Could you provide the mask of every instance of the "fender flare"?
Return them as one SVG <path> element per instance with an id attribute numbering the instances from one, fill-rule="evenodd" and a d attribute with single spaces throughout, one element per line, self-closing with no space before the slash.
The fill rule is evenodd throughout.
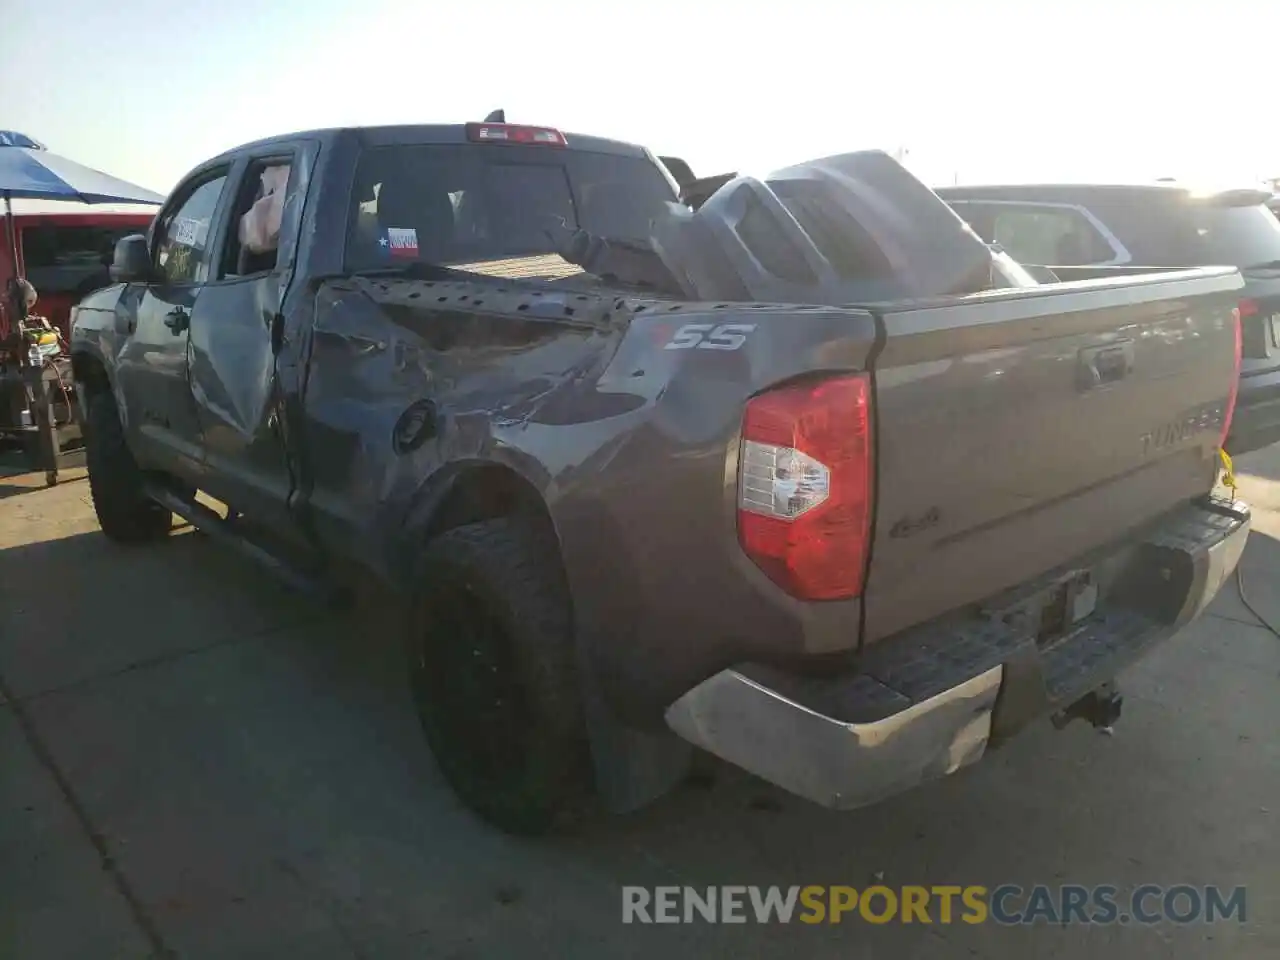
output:
<path id="1" fill-rule="evenodd" d="M 99 344 L 91 340 L 74 341 L 70 346 L 69 356 L 71 361 L 73 382 L 80 411 L 87 409 L 87 398 L 83 373 L 85 364 L 90 363 L 100 368 L 106 380 L 107 387 L 115 399 L 118 406 L 122 406 L 114 365 L 108 361 Z"/>
<path id="2" fill-rule="evenodd" d="M 470 456 L 447 461 L 425 478 L 410 497 L 402 513 L 394 552 L 399 563 L 394 564 L 393 569 L 413 570 L 416 565 L 416 554 L 424 542 L 428 531 L 442 506 L 468 476 L 478 471 L 495 468 L 505 470 L 531 489 L 542 501 L 556 536 L 557 552 L 561 547 L 548 494 L 554 485 L 547 471 L 533 458 L 507 455 L 490 457 Z"/>

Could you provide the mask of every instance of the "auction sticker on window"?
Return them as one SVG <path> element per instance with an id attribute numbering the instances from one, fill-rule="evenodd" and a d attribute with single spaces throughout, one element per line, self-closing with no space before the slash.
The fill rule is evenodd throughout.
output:
<path id="1" fill-rule="evenodd" d="M 172 238 L 173 242 L 187 246 L 197 246 L 203 238 L 203 229 L 204 225 L 201 221 L 190 218 L 180 218 L 175 221 Z"/>

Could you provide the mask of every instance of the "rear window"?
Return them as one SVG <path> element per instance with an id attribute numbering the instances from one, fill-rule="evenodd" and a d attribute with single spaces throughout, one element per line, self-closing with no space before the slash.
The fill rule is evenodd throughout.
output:
<path id="1" fill-rule="evenodd" d="M 1272 263 L 1280 258 L 1280 221 L 1262 204 L 1231 204 L 1219 199 L 1198 199 L 1171 190 L 1168 195 L 1154 195 L 1149 191 L 1138 191 L 1131 194 L 1100 197 L 1089 206 L 1121 240 L 1135 265 L 1170 267 L 1221 265 L 1243 268 Z"/>
<path id="2" fill-rule="evenodd" d="M 1188 207 L 1193 235 L 1188 237 L 1199 263 L 1230 265 L 1244 268 L 1280 262 L 1280 221 L 1265 205 L 1241 206 L 1227 206 L 1195 203 Z"/>
<path id="3" fill-rule="evenodd" d="M 483 263 L 555 254 L 578 228 L 613 239 L 642 240 L 648 237 L 651 220 L 661 212 L 663 203 L 676 200 L 663 173 L 645 158 L 548 149 L 485 145 L 412 145 L 374 148 L 365 152 L 358 161 L 346 256 L 347 269 L 355 270 L 389 266 L 409 260 L 472 268 Z"/>

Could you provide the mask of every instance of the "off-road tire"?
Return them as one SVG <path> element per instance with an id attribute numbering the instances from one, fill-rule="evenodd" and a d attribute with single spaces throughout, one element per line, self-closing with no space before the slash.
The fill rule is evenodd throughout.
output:
<path id="1" fill-rule="evenodd" d="M 591 793 L 590 759 L 582 708 L 568 592 L 557 559 L 533 525 L 517 519 L 496 519 L 450 529 L 427 544 L 418 571 L 419 595 L 415 598 L 409 647 L 411 687 L 422 726 L 442 772 L 461 800 L 487 821 L 510 834 L 536 835 L 569 827 L 582 817 Z M 491 698 L 479 694 L 495 690 L 502 694 Z"/>
<path id="2" fill-rule="evenodd" d="M 85 452 L 90 489 L 99 524 L 107 537 L 117 542 L 136 543 L 158 539 L 166 535 L 172 526 L 172 513 L 149 498 L 145 494 L 145 478 L 127 445 L 114 399 L 109 392 L 99 390 L 89 394 L 85 416 Z"/>

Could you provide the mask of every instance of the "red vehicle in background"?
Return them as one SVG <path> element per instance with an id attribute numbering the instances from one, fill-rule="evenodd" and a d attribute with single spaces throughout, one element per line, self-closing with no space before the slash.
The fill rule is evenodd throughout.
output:
<path id="1" fill-rule="evenodd" d="M 109 269 L 117 239 L 148 230 L 156 208 L 138 205 L 90 205 L 63 201 L 13 200 L 12 219 L 17 262 L 8 242 L 0 243 L 0 292 L 9 291 L 12 278 L 21 276 L 35 289 L 36 301 L 29 304 L 27 320 L 21 321 L 11 295 L 0 295 L 0 446 L 16 441 L 22 445 L 33 468 L 45 460 L 47 483 L 56 482 L 56 456 L 81 439 L 65 346 L 70 339 L 70 309 L 91 292 L 111 284 Z M 51 453 L 41 455 L 39 413 L 17 351 L 38 350 L 42 359 L 39 376 L 50 399 Z"/>
<path id="2" fill-rule="evenodd" d="M 54 201 L 14 200 L 12 204 L 20 272 L 36 290 L 39 298 L 31 312 L 47 318 L 64 338 L 69 338 L 68 320 L 70 308 L 90 292 L 110 284 L 108 269 L 116 241 L 122 237 L 147 231 L 156 208 L 138 205 L 92 205 Z M 0 243 L 0 291 L 5 290 L 16 270 L 8 243 Z M 6 315 L 0 322 L 0 327 L 7 328 L 13 319 Z M 4 304 L 0 310 L 12 312 L 10 305 Z"/>

